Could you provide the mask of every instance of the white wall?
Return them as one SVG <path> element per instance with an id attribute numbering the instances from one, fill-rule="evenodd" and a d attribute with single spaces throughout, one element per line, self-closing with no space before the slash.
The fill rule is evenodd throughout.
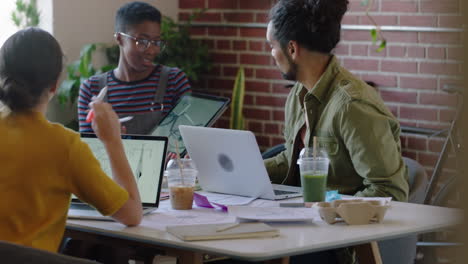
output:
<path id="1" fill-rule="evenodd" d="M 51 23 L 53 33 L 61 45 L 66 58 L 66 63 L 70 63 L 78 58 L 80 50 L 85 44 L 92 43 L 112 43 L 114 30 L 114 17 L 118 8 L 127 2 L 131 2 L 131 0 L 38 0 L 39 8 L 46 7 L 50 3 L 52 7 L 52 15 L 51 20 L 43 22 L 47 25 Z M 177 20 L 178 8 L 178 1 L 174 0 L 141 0 L 151 4 L 158 8 L 163 14 Z M 49 109 L 48 116 L 50 120 L 61 122 L 65 122 L 76 114 L 76 110 L 59 106 L 54 102 Z M 102 60 L 103 55 L 96 54 L 98 57 L 97 61 Z"/>

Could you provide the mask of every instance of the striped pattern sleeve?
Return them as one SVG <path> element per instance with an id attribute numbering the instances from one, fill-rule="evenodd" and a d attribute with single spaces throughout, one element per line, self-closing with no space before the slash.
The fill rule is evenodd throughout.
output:
<path id="1" fill-rule="evenodd" d="M 89 106 L 87 105 L 91 102 L 91 98 L 96 95 L 93 91 L 92 86 L 97 85 L 97 80 L 92 80 L 93 76 L 89 79 L 84 81 L 80 86 L 78 98 L 78 111 L 79 131 L 82 132 L 93 132 L 93 131 L 91 127 L 91 123 L 86 122 L 87 111 L 89 110 Z M 97 88 L 98 87 L 93 87 L 93 88 Z"/>
<path id="2" fill-rule="evenodd" d="M 168 79 L 168 84 L 166 94 L 171 95 L 172 101 L 170 102 L 166 102 L 164 103 L 168 103 L 173 107 L 178 100 L 185 94 L 190 93 L 192 90 L 190 85 L 188 79 L 183 71 L 178 68 L 171 68 L 171 70 Z"/>

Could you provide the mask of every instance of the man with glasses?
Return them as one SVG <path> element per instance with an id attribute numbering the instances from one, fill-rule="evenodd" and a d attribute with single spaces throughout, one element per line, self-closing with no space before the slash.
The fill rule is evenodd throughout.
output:
<path id="1" fill-rule="evenodd" d="M 172 68 L 158 64 L 154 64 L 155 59 L 164 47 L 164 42 L 161 38 L 161 14 L 159 10 L 149 4 L 141 2 L 131 2 L 122 6 L 117 12 L 115 20 L 115 39 L 120 49 L 118 67 L 104 74 L 94 76 L 83 82 L 79 92 L 78 106 L 79 126 L 80 132 L 92 132 L 91 123 L 86 118 L 89 109 L 88 105 L 92 97 L 97 95 L 104 86 L 108 87 L 107 93 L 104 100 L 109 102 L 120 116 L 132 116 L 131 120 L 125 123 L 125 132 L 131 134 L 148 134 L 156 127 L 164 115 L 170 111 L 182 95 L 191 91 L 190 85 L 184 72 L 177 68 Z"/>

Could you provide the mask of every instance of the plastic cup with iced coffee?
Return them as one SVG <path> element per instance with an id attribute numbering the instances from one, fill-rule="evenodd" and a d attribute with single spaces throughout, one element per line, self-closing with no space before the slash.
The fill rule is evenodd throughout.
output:
<path id="1" fill-rule="evenodd" d="M 167 177 L 170 200 L 172 208 L 178 210 L 187 210 L 192 209 L 194 189 L 196 177 L 198 172 L 192 160 L 190 159 L 180 159 L 179 162 L 176 158 L 168 162 L 167 167 L 163 175 Z"/>

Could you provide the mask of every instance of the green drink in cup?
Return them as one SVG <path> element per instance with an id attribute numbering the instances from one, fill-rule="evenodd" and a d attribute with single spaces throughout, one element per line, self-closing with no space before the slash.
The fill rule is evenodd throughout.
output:
<path id="1" fill-rule="evenodd" d="M 306 148 L 302 149 L 297 162 L 300 168 L 301 182 L 302 189 L 304 202 L 316 202 L 325 201 L 326 187 L 329 163 L 329 159 L 324 151 L 314 151 L 313 148 Z"/>

